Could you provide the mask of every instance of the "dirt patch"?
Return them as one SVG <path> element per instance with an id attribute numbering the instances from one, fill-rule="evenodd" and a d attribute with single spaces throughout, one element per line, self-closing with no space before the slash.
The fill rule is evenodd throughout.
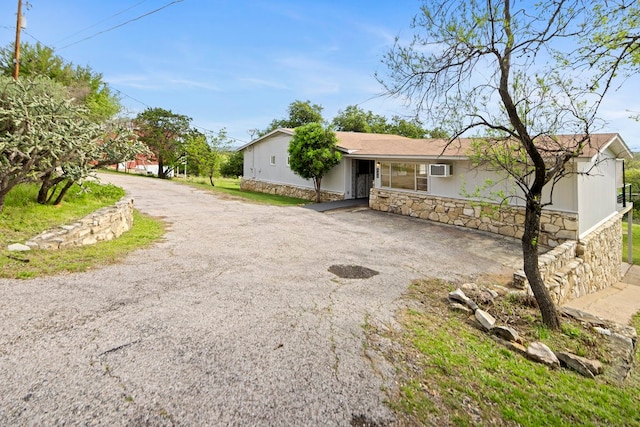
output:
<path id="1" fill-rule="evenodd" d="M 366 267 L 355 265 L 333 265 L 329 267 L 328 271 L 332 273 L 341 278 L 352 279 L 366 279 L 375 276 L 380 273 L 376 271 Z"/>

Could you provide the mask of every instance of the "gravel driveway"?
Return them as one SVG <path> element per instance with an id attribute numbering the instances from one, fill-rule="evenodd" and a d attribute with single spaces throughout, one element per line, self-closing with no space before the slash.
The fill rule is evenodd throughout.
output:
<path id="1" fill-rule="evenodd" d="M 362 326 L 366 321 L 390 323 L 411 280 L 430 276 L 453 280 L 484 273 L 499 273 L 516 264 L 521 249 L 515 241 L 365 209 L 322 213 L 298 207 L 274 207 L 227 200 L 177 183 L 119 175 L 104 175 L 102 180 L 123 186 L 134 199 L 138 210 L 165 218 L 170 226 L 164 242 L 132 254 L 121 264 L 83 273 L 29 280 L 0 280 L 0 425 L 350 425 L 355 419 L 384 424 L 394 419 L 384 404 L 383 381 L 364 352 Z M 368 267 L 381 273 L 369 279 L 340 279 L 327 270 L 333 264 L 351 264 Z"/>

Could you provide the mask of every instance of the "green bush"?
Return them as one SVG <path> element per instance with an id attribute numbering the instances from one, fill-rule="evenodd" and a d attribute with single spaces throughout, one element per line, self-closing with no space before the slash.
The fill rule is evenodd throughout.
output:
<path id="1" fill-rule="evenodd" d="M 241 151 L 236 151 L 227 157 L 225 162 L 221 165 L 221 174 L 226 177 L 237 177 L 243 175 L 243 164 L 244 156 Z"/>

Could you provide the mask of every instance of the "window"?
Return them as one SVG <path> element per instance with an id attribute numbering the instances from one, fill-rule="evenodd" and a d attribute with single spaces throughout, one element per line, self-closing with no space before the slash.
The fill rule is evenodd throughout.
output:
<path id="1" fill-rule="evenodd" d="M 400 163 L 380 163 L 379 169 L 380 171 L 380 183 L 381 187 L 424 192 L 428 191 L 428 164 Z"/>
<path id="2" fill-rule="evenodd" d="M 415 165 L 406 163 L 391 163 L 391 187 L 399 189 L 415 190 Z"/>
<path id="3" fill-rule="evenodd" d="M 275 155 L 271 155 L 270 160 L 270 165 L 275 166 L 276 162 L 276 157 Z"/>
<path id="4" fill-rule="evenodd" d="M 428 191 L 428 164 L 418 164 L 416 171 L 416 190 L 419 191 L 424 191 L 424 192 Z"/>
<path id="5" fill-rule="evenodd" d="M 290 156 L 287 156 L 287 158 L 286 163 L 288 167 L 290 164 Z"/>
<path id="6" fill-rule="evenodd" d="M 390 164 L 384 163 L 383 162 L 380 166 L 381 174 L 381 186 L 384 187 L 390 187 Z"/>

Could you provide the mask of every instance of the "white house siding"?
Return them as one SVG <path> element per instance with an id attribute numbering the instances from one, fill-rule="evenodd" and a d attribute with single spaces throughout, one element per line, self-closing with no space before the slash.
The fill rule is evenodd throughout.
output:
<path id="1" fill-rule="evenodd" d="M 616 194 L 616 161 L 611 152 L 606 151 L 592 161 L 582 161 L 578 163 L 578 172 L 582 172 L 577 177 L 578 196 L 579 204 L 578 210 L 580 221 L 579 234 L 581 237 L 617 212 Z M 599 195 L 607 195 L 605 198 Z"/>
<path id="2" fill-rule="evenodd" d="M 442 163 L 451 165 L 452 175 L 448 177 L 428 177 L 428 191 L 424 193 L 417 193 L 432 196 L 462 199 L 474 198 L 473 196 L 479 187 L 479 195 L 487 200 L 498 202 L 497 193 L 501 191 L 505 194 L 516 194 L 517 196 L 509 199 L 508 203 L 513 206 L 524 206 L 525 202 L 522 193 L 512 180 L 504 177 L 504 173 L 491 171 L 473 166 L 469 160 L 418 160 L 414 159 L 408 160 L 378 160 L 383 163 L 425 163 L 429 164 Z M 553 193 L 552 205 L 545 208 L 549 210 L 576 213 L 578 209 L 577 202 L 577 185 L 575 176 L 569 176 L 556 184 Z M 550 201 L 551 187 L 547 186 L 543 192 L 543 201 Z M 377 188 L 381 188 L 379 176 L 375 182 Z M 494 184 L 489 187 L 488 182 Z"/>
<path id="3" fill-rule="evenodd" d="M 292 136 L 285 134 L 276 134 L 271 137 L 250 146 L 244 150 L 244 163 L 243 178 L 276 184 L 282 184 L 313 189 L 313 181 L 304 179 L 294 173 L 287 164 L 289 143 Z M 345 193 L 344 184 L 351 169 L 342 161 L 328 173 L 322 180 L 322 190 L 340 193 Z M 271 164 L 272 156 L 275 156 L 275 165 Z"/>

